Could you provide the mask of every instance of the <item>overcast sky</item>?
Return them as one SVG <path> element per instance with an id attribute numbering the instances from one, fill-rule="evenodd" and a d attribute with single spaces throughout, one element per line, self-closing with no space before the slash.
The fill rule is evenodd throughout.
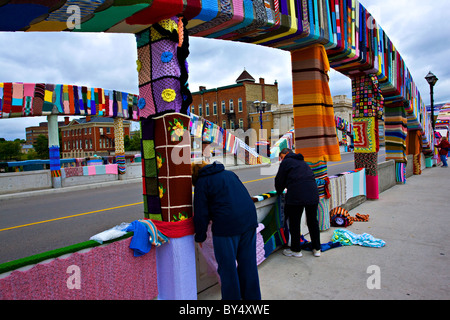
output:
<path id="1" fill-rule="evenodd" d="M 134 35 L 113 34 L 55 33 L 0 33 L 0 82 L 36 82 L 70 84 L 119 90 L 138 94 L 138 80 L 136 68 L 137 55 Z M 419 89 L 426 104 L 430 104 L 429 89 L 424 77 L 431 70 L 439 79 L 435 89 L 435 103 L 450 102 L 450 46 L 448 42 L 450 34 L 450 22 L 448 16 L 448 0 L 423 1 L 419 0 L 360 0 L 386 32 L 405 61 Z M 252 45 L 219 40 L 190 37 L 189 76 L 190 91 L 197 91 L 200 85 L 210 88 L 233 84 L 244 68 L 257 80 L 261 77 L 268 83 L 279 82 L 279 103 L 292 104 L 292 83 L 290 53 L 275 49 Z M 17 138 L 25 139 L 25 128 L 46 120 L 47 117 L 0 119 L 0 136 L 9 140 Z M 351 97 L 351 80 L 332 69 L 330 85 L 332 95 L 344 94 Z"/>

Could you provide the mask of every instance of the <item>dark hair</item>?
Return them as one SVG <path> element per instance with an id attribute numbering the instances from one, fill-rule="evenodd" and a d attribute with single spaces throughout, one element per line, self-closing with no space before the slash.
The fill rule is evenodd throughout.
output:
<path id="1" fill-rule="evenodd" d="M 293 150 L 288 148 L 283 148 L 280 152 L 280 154 L 284 154 L 293 153 Z"/>

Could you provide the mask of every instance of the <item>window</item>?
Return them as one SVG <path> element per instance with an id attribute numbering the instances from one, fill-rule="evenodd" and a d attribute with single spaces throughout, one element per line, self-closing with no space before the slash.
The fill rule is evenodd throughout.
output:
<path id="1" fill-rule="evenodd" d="M 234 113 L 234 106 L 233 101 L 231 98 L 229 101 L 229 111 L 230 113 Z"/>
<path id="2" fill-rule="evenodd" d="M 225 129 L 226 129 L 227 122 L 228 121 L 224 120 L 222 122 L 222 128 Z"/>
<path id="3" fill-rule="evenodd" d="M 230 120 L 230 129 L 234 130 L 235 128 L 234 120 Z"/>
<path id="4" fill-rule="evenodd" d="M 213 115 L 217 115 L 217 104 L 215 101 L 213 104 Z"/>
<path id="5" fill-rule="evenodd" d="M 199 104 L 199 116 L 202 116 L 202 106 L 203 105 Z"/>
<path id="6" fill-rule="evenodd" d="M 210 112 L 209 103 L 206 103 L 205 108 L 205 116 L 209 116 L 210 114 Z"/>
<path id="7" fill-rule="evenodd" d="M 92 143 L 92 139 L 90 139 L 90 149 L 94 148 L 93 147 Z"/>
<path id="8" fill-rule="evenodd" d="M 244 121 L 241 117 L 239 120 L 239 128 L 243 129 L 244 127 Z"/>
<path id="9" fill-rule="evenodd" d="M 106 133 L 109 134 L 111 133 L 111 128 L 109 127 L 106 128 Z"/>
<path id="10" fill-rule="evenodd" d="M 221 104 L 221 111 L 223 115 L 224 113 L 225 115 L 226 111 L 225 101 L 222 101 Z"/>
<path id="11" fill-rule="evenodd" d="M 238 103 L 238 112 L 243 112 L 243 102 L 241 98 L 239 98 Z"/>
<path id="12" fill-rule="evenodd" d="M 191 113 L 195 114 L 195 107 L 194 104 L 191 108 Z"/>
<path id="13" fill-rule="evenodd" d="M 84 134 L 87 135 L 87 128 L 84 128 Z"/>
<path id="14" fill-rule="evenodd" d="M 85 149 L 88 149 L 88 141 L 89 140 L 85 139 Z"/>

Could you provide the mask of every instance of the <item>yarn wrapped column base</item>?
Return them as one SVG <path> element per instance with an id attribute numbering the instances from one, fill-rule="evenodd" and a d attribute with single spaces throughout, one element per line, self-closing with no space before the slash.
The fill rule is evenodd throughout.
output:
<path id="1" fill-rule="evenodd" d="M 376 176 L 366 175 L 366 195 L 367 199 L 370 199 L 375 200 L 379 199 L 379 182 L 378 175 Z"/>
<path id="2" fill-rule="evenodd" d="M 159 293 L 158 300 L 197 300 L 197 287 L 196 268 L 195 245 L 193 235 L 188 235 L 180 238 L 170 238 L 169 242 L 161 246 L 156 248 L 156 255 Z"/>

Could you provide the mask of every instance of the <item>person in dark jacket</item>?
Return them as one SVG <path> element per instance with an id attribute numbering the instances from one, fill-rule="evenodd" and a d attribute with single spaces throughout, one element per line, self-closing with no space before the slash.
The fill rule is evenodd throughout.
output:
<path id="1" fill-rule="evenodd" d="M 209 222 L 213 221 L 211 229 L 213 237 L 214 254 L 218 265 L 218 271 L 221 281 L 222 300 L 261 300 L 256 253 L 256 230 L 258 225 L 255 205 L 247 190 L 234 172 L 225 170 L 224 165 L 218 162 L 212 164 L 206 165 L 194 164 L 192 168 L 194 189 L 194 211 L 195 241 L 201 243 L 206 240 Z"/>
<path id="2" fill-rule="evenodd" d="M 282 194 L 286 188 L 287 190 L 285 197 L 285 215 L 289 222 L 289 230 L 291 237 L 291 245 L 290 249 L 284 249 L 283 254 L 287 256 L 300 257 L 302 256 L 300 245 L 300 226 L 302 214 L 305 209 L 306 214 L 307 224 L 309 230 L 314 256 L 319 257 L 321 253 L 320 232 L 317 217 L 317 213 L 319 201 L 319 195 L 317 186 L 313 171 L 305 161 L 302 154 L 295 154 L 291 149 L 285 148 L 280 153 L 281 163 L 275 179 L 275 188 L 278 195 Z"/>
<path id="3" fill-rule="evenodd" d="M 449 142 L 447 137 L 443 137 L 441 140 L 441 142 L 435 147 L 439 149 L 439 152 L 440 158 L 443 164 L 443 167 L 448 167 L 447 158 L 448 153 L 450 146 Z"/>

